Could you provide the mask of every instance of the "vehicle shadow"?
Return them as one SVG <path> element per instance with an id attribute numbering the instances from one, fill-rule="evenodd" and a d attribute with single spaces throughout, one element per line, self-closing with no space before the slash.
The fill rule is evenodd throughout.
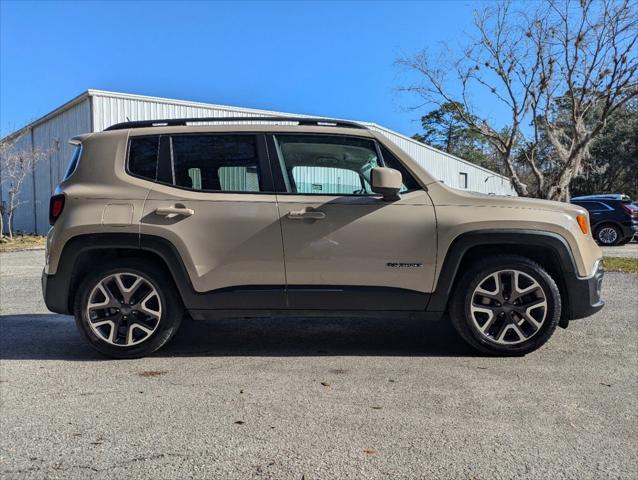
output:
<path id="1" fill-rule="evenodd" d="M 436 321 L 397 319 L 343 318 L 260 318 L 256 319 L 225 319 L 210 321 L 185 320 L 175 338 L 167 346 L 152 355 L 159 357 L 220 356 L 271 356 L 275 357 L 296 356 L 476 356 L 477 354 L 460 339 L 447 319 Z M 0 360 L 19 360 L 23 359 L 85 361 L 106 359 L 92 348 L 80 337 L 72 317 L 52 314 L 0 315 Z"/>

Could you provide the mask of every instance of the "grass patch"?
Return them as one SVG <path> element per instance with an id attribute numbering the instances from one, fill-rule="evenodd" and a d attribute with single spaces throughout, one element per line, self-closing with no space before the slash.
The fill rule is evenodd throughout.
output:
<path id="1" fill-rule="evenodd" d="M 9 240 L 5 235 L 0 241 L 0 252 L 9 252 L 14 251 L 35 249 L 44 248 L 46 244 L 46 236 L 30 235 L 18 235 L 14 236 L 13 240 Z"/>
<path id="2" fill-rule="evenodd" d="M 604 267 L 605 271 L 612 272 L 638 273 L 638 258 L 612 257 L 604 257 L 603 262 Z"/>

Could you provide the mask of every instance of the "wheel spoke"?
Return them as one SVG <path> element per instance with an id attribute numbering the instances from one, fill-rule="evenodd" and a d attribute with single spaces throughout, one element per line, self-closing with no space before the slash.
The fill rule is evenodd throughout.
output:
<path id="1" fill-rule="evenodd" d="M 144 280 L 140 277 L 137 277 L 134 282 L 130 287 L 126 288 L 122 279 L 123 274 L 116 274 L 114 277 L 116 285 L 117 285 L 120 292 L 125 303 L 130 303 L 131 298 L 137 290 L 142 284 Z"/>
<path id="2" fill-rule="evenodd" d="M 151 309 L 147 304 L 151 300 L 157 296 L 157 294 L 154 290 L 145 296 L 143 300 L 140 301 L 137 305 L 138 309 L 142 312 L 146 314 L 155 318 L 159 318 L 161 314 L 161 311 Z M 159 300 L 158 303 L 159 305 Z"/>
<path id="3" fill-rule="evenodd" d="M 519 298 L 536 290 L 540 288 L 540 285 L 535 281 L 528 286 L 522 289 L 519 287 L 521 275 L 528 280 L 530 277 L 520 272 L 514 272 L 513 290 L 511 299 L 513 300 Z"/>
<path id="4" fill-rule="evenodd" d="M 504 338 L 509 329 L 511 325 L 507 323 L 504 323 L 495 337 L 498 342 L 503 342 L 504 344 Z"/>
<path id="5" fill-rule="evenodd" d="M 498 300 L 502 300 L 502 288 L 500 279 L 498 273 L 495 273 L 485 278 L 479 285 L 476 289 L 474 293 L 484 296 Z M 493 280 L 495 283 L 495 290 L 488 290 L 482 287 L 488 280 Z"/>
<path id="6" fill-rule="evenodd" d="M 121 314 L 117 314 L 110 318 L 112 318 L 113 325 L 112 328 L 111 340 L 113 343 L 117 343 L 119 329 L 123 319 Z"/>
<path id="7" fill-rule="evenodd" d="M 529 322 L 533 324 L 536 329 L 540 328 L 542 322 L 535 319 L 533 315 L 531 315 L 531 311 L 542 308 L 546 311 L 547 307 L 547 303 L 544 299 L 540 299 L 540 300 L 534 303 L 526 308 L 523 314 L 525 319 Z"/>
<path id="8" fill-rule="evenodd" d="M 528 310 L 534 308 L 540 307 L 542 306 L 546 306 L 546 300 L 543 298 L 535 298 L 533 299 L 525 302 L 521 302 L 520 307 Z"/>
<path id="9" fill-rule="evenodd" d="M 536 329 L 537 329 L 541 326 L 541 322 L 538 322 L 533 316 L 529 314 L 529 311 L 525 311 L 520 313 L 521 317 L 522 317 L 523 321 L 527 321 L 529 323 Z"/>
<path id="10" fill-rule="evenodd" d="M 115 308 L 119 306 L 119 301 L 115 298 L 110 290 L 104 283 L 104 280 L 97 285 L 96 289 L 104 296 L 104 300 L 100 302 L 91 301 L 93 300 L 98 292 L 94 291 L 90 296 L 88 307 L 89 310 L 98 309 Z"/>
<path id="11" fill-rule="evenodd" d="M 108 337 L 101 335 L 104 338 L 108 338 L 109 342 L 113 343 L 114 331 L 115 333 L 114 322 L 111 320 L 102 320 L 104 321 L 99 321 L 91 323 L 91 326 L 96 330 L 105 325 L 109 325 L 109 332 Z"/>
<path id="12" fill-rule="evenodd" d="M 518 337 L 518 341 L 522 341 L 526 339 L 527 338 L 520 328 L 518 324 L 517 323 L 513 323 L 511 324 L 510 325 L 510 330 L 511 330 L 516 333 Z"/>
<path id="13" fill-rule="evenodd" d="M 98 328 L 106 324 L 107 324 L 112 328 L 113 326 L 113 322 L 110 320 L 99 320 L 101 321 L 96 321 L 91 323 L 91 324 L 93 327 Z"/>
<path id="14" fill-rule="evenodd" d="M 134 343 L 133 334 L 134 330 L 138 329 L 146 333 L 146 338 L 152 334 L 154 330 L 148 328 L 144 326 L 139 323 L 134 323 L 129 326 L 127 334 L 126 343 L 128 345 L 130 345 Z"/>
<path id="15" fill-rule="evenodd" d="M 490 327 L 494 322 L 496 317 L 495 313 L 492 309 L 481 306 L 473 305 L 471 309 L 473 314 L 479 312 L 487 314 L 488 318 L 482 326 L 479 326 L 479 329 L 483 332 L 490 328 Z"/>

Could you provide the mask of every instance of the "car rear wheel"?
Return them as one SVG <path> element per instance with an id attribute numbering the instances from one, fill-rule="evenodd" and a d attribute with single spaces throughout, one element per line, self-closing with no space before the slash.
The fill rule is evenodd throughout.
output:
<path id="1" fill-rule="evenodd" d="M 561 297 L 556 283 L 541 266 L 524 257 L 509 255 L 490 257 L 474 264 L 463 274 L 451 299 L 450 314 L 453 325 L 464 340 L 476 349 L 484 353 L 507 356 L 528 354 L 541 346 L 551 337 L 557 327 L 561 311 Z"/>
<path id="2" fill-rule="evenodd" d="M 621 231 L 615 225 L 607 224 L 603 225 L 596 230 L 596 239 L 599 244 L 606 246 L 612 246 L 620 244 L 622 239 L 621 235 Z"/>
<path id="3" fill-rule="evenodd" d="M 75 319 L 79 329 L 92 346 L 105 355 L 115 358 L 136 358 L 150 354 L 165 345 L 176 332 L 183 316 L 183 309 L 172 282 L 162 270 L 136 261 L 130 260 L 88 276 L 81 282 L 74 306 Z"/>

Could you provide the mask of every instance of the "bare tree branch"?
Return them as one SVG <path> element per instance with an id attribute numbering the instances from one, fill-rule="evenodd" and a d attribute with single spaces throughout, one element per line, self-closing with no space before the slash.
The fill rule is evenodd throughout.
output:
<path id="1" fill-rule="evenodd" d="M 3 141 L 0 145 L 0 171 L 2 174 L 1 183 L 6 186 L 8 197 L 8 204 L 3 206 L 0 216 L 0 237 L 4 231 L 3 227 L 4 223 L 3 215 L 7 215 L 7 230 L 9 238 L 13 240 L 13 222 L 15 213 L 18 207 L 29 202 L 21 198 L 21 192 L 26 181 L 33 172 L 35 165 L 49 156 L 49 152 L 38 148 L 20 149 L 19 146 L 23 137 Z"/>
<path id="2" fill-rule="evenodd" d="M 552 199 L 566 199 L 569 194 L 569 184 L 582 170 L 589 157 L 589 148 L 607 123 L 610 116 L 629 101 L 638 96 L 638 57 L 633 53 L 638 43 L 638 16 L 635 5 L 628 0 L 550 0 L 545 4 L 536 4 L 536 11 L 528 11 L 531 4 L 516 4 L 503 0 L 493 7 L 475 14 L 474 33 L 456 58 L 449 50 L 435 62 L 425 50 L 413 57 L 399 59 L 398 63 L 419 80 L 402 91 L 419 95 L 425 104 L 450 103 L 459 107 L 457 113 L 464 123 L 493 146 L 519 195 L 531 195 Z M 477 111 L 471 100 L 480 91 L 487 92 L 499 106 L 509 112 L 509 119 L 505 126 L 499 126 Z M 551 146 L 551 155 L 538 156 L 541 141 Z"/>

